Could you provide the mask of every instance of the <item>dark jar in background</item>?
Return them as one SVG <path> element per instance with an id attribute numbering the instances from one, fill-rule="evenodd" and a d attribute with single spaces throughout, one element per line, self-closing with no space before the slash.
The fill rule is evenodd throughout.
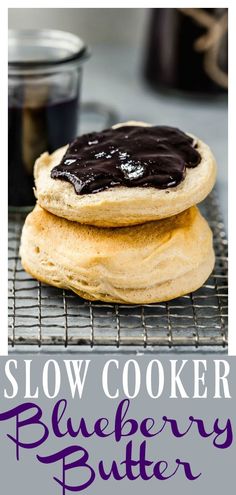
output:
<path id="1" fill-rule="evenodd" d="M 178 9 L 170 8 L 158 8 L 152 10 L 150 27 L 149 28 L 145 70 L 145 78 L 154 86 L 165 89 L 174 89 L 189 93 L 216 94 L 227 92 L 228 84 L 228 8 L 210 8 L 206 9 L 190 8 L 182 8 Z"/>
<path id="2" fill-rule="evenodd" d="M 33 168 L 35 160 L 46 150 L 50 153 L 74 139 L 77 134 L 78 126 L 82 64 L 88 56 L 88 52 L 83 42 L 76 36 L 70 33 L 52 30 L 36 30 L 16 31 L 9 31 L 8 93 L 8 192 L 9 206 L 14 209 L 27 209 L 33 206 L 35 202 L 33 191 Z"/>

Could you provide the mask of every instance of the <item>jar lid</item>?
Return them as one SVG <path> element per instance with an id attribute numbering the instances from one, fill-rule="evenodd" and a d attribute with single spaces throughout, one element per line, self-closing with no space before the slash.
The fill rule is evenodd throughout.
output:
<path id="1" fill-rule="evenodd" d="M 90 55 L 87 47 L 81 39 L 74 34 L 57 30 L 30 30 L 9 30 L 8 41 L 8 61 L 9 71 L 21 71 L 26 72 L 45 69 L 51 69 L 55 66 L 71 63 L 73 62 L 77 64 L 82 62 Z"/>

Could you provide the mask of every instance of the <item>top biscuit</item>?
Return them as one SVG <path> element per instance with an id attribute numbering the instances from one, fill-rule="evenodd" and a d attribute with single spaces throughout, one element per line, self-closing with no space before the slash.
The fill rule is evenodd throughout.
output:
<path id="1" fill-rule="evenodd" d="M 154 188 L 147 183 L 143 186 L 137 186 L 133 184 L 117 185 L 114 179 L 114 184 L 107 189 L 83 193 L 76 192 L 75 184 L 50 177 L 52 169 L 59 165 L 69 146 L 66 146 L 57 150 L 52 154 L 45 153 L 39 157 L 35 165 L 35 194 L 41 207 L 58 216 L 81 223 L 104 227 L 118 227 L 139 224 L 172 216 L 185 210 L 203 200 L 209 193 L 214 185 L 216 176 L 216 163 L 213 155 L 209 147 L 199 139 L 187 133 L 193 140 L 194 146 L 200 156 L 200 163 L 194 166 L 186 166 L 184 178 L 176 185 L 166 183 L 165 188 L 157 184 Z M 137 126 L 150 127 L 144 123 L 132 121 L 114 126 L 114 129 L 130 126 Z M 172 153 L 173 161 L 176 153 Z M 81 153 L 81 161 L 83 158 L 83 153 Z M 121 148 L 124 152 L 125 145 Z M 79 148 L 76 152 L 79 156 Z M 146 154 L 144 149 L 142 156 Z M 137 160 L 132 168 L 136 166 Z"/>

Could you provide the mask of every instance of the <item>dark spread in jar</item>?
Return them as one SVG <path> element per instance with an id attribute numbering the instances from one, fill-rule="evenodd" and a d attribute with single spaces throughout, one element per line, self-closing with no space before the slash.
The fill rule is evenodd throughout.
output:
<path id="1" fill-rule="evenodd" d="M 139 126 L 125 126 L 115 129 L 111 128 L 100 132 L 89 133 L 75 139 L 69 146 L 59 165 L 55 166 L 50 173 L 52 178 L 70 182 L 74 187 L 76 194 L 88 194 L 119 186 L 132 187 L 152 187 L 160 189 L 172 188 L 181 183 L 185 177 L 186 169 L 195 167 L 200 163 L 201 158 L 193 139 L 178 129 L 166 126 L 143 127 Z"/>

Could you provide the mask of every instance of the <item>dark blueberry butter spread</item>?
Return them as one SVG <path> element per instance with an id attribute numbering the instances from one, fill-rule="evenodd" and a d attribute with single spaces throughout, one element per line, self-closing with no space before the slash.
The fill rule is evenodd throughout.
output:
<path id="1" fill-rule="evenodd" d="M 165 126 L 142 127 L 138 126 L 125 126 L 115 129 L 107 129 L 103 131 L 86 134 L 75 139 L 69 146 L 60 163 L 51 170 L 51 178 L 71 182 L 77 194 L 85 194 L 96 193 L 106 189 L 120 186 L 131 187 L 153 187 L 159 189 L 173 188 L 184 180 L 186 173 L 186 168 L 194 168 L 201 162 L 201 157 L 192 138 L 176 128 Z"/>

